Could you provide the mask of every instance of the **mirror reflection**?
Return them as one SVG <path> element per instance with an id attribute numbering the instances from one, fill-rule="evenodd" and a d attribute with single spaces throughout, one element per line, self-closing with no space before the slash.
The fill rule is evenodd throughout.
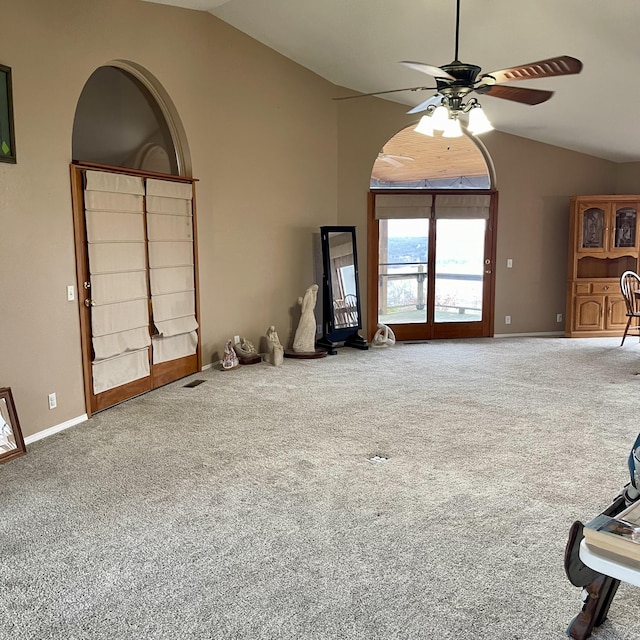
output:
<path id="1" fill-rule="evenodd" d="M 328 236 L 330 273 L 331 281 L 332 301 L 334 312 L 334 328 L 336 329 L 360 326 L 357 295 L 353 238 L 351 232 L 330 232 Z"/>

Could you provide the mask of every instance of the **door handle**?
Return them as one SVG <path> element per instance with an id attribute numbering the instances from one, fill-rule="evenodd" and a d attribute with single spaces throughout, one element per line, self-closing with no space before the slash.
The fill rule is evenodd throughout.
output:
<path id="1" fill-rule="evenodd" d="M 85 298 L 84 303 L 87 308 L 92 307 L 96 305 L 96 303 L 94 300 L 90 299 L 86 299 Z"/>
<path id="2" fill-rule="evenodd" d="M 490 274 L 493 272 L 490 270 L 485 270 L 485 274 Z"/>

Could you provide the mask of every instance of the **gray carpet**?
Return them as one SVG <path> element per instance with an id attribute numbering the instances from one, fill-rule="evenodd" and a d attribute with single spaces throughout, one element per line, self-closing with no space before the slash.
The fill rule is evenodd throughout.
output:
<path id="1" fill-rule="evenodd" d="M 363 639 L 560 639 L 580 608 L 579 591 L 565 579 L 562 558 L 568 528 L 575 519 L 587 520 L 605 506 L 627 480 L 625 457 L 640 428 L 640 346 L 635 338 L 619 349 L 617 339 L 574 340 L 530 338 L 433 342 L 363 352 L 347 349 L 322 360 L 287 360 L 279 369 L 262 363 L 229 372 L 210 370 L 192 377 L 207 381 L 191 389 L 178 382 L 94 416 L 90 421 L 29 446 L 28 455 L 0 466 L 0 639 Z M 622 584 L 605 624 L 592 636 L 598 640 L 640 639 L 640 590 Z"/>

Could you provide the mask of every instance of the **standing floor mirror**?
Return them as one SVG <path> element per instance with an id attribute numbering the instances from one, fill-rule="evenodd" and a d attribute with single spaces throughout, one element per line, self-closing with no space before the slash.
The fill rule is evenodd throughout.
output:
<path id="1" fill-rule="evenodd" d="M 359 283 L 356 245 L 355 226 L 324 226 L 320 228 L 323 268 L 323 336 L 317 343 L 319 347 L 326 349 L 330 353 L 335 353 L 335 347 L 341 344 L 364 350 L 368 349 L 368 342 L 357 333 L 362 327 L 361 301 Z"/>

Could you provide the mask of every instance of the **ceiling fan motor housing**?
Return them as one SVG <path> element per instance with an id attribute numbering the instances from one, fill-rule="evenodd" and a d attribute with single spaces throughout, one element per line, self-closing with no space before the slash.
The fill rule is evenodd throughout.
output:
<path id="1" fill-rule="evenodd" d="M 445 71 L 455 78 L 454 81 L 440 78 L 436 78 L 437 88 L 439 93 L 453 97 L 462 98 L 467 94 L 474 90 L 476 79 L 481 70 L 479 66 L 460 62 L 456 60 L 448 65 L 444 65 L 440 68 Z"/>

